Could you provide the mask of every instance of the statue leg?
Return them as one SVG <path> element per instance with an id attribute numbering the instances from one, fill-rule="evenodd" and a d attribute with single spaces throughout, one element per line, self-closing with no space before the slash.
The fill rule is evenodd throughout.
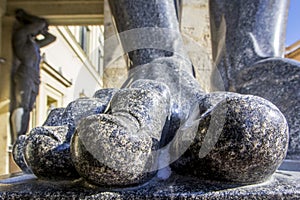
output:
<path id="1" fill-rule="evenodd" d="M 243 1 L 235 0 L 231 1 L 217 0 L 212 0 L 210 3 L 210 12 L 212 32 L 213 55 L 215 67 L 215 74 L 221 73 L 222 81 L 218 80 L 218 76 L 214 76 L 212 81 L 215 86 L 216 90 L 220 89 L 217 84 L 223 81 L 225 90 L 245 94 L 253 94 L 264 98 L 275 104 L 283 113 L 288 121 L 290 133 L 289 148 L 287 158 L 293 158 L 300 159 L 300 136 L 299 132 L 300 126 L 300 118 L 298 113 L 300 112 L 300 95 L 299 91 L 300 83 L 300 63 L 287 59 L 283 58 L 286 25 L 289 1 L 276 0 L 271 2 L 262 0 L 247 0 Z"/>
<path id="2" fill-rule="evenodd" d="M 35 100 L 37 94 L 30 91 L 30 87 L 26 87 L 27 84 L 23 84 L 25 83 L 21 81 L 19 82 L 21 83 L 12 81 L 12 89 L 10 115 L 10 121 L 11 145 L 12 149 L 13 157 L 17 165 L 21 168 L 23 172 L 27 173 L 31 173 L 31 171 L 28 167 L 25 160 L 24 155 L 24 150 L 25 142 L 27 137 L 26 134 L 28 130 L 28 127 L 30 119 L 30 113 L 33 107 Z M 24 92 L 24 87 L 25 87 L 31 92 Z"/>
<path id="3" fill-rule="evenodd" d="M 245 1 L 234 0 L 230 1 L 226 0 L 212 0 L 210 3 L 210 12 L 211 28 L 213 55 L 213 59 L 216 69 L 220 71 L 226 91 L 236 91 L 237 74 L 239 74 L 241 70 L 248 68 L 256 62 L 266 58 L 275 57 L 282 57 L 284 53 L 284 44 L 287 15 L 287 10 L 289 5 L 289 1 L 285 1 L 277 0 L 270 2 L 262 0 L 243 0 Z"/>
<path id="4" fill-rule="evenodd" d="M 12 130 L 11 130 L 13 134 L 12 135 L 12 141 L 14 144 L 16 137 L 17 137 L 19 132 L 21 131 L 22 127 L 22 121 L 24 112 L 24 108 L 20 108 L 22 107 L 15 109 L 11 115 L 10 120 L 12 125 L 11 126 Z"/>
<path id="5" fill-rule="evenodd" d="M 11 115 L 11 119 L 12 129 L 13 134 L 12 135 L 12 141 L 14 142 L 17 137 L 21 135 L 25 135 L 28 129 L 29 122 L 30 118 L 30 112 L 27 108 L 21 107 L 17 108 L 16 108 Z"/>
<path id="6" fill-rule="evenodd" d="M 32 97 L 32 93 L 30 87 L 26 83 L 29 81 L 25 81 L 21 78 L 20 78 L 16 75 L 13 80 L 12 83 L 12 91 L 11 100 L 10 117 L 11 137 L 11 141 L 13 145 L 17 137 L 21 135 L 25 135 L 28 129 L 28 126 L 30 118 L 30 113 L 33 103 L 34 105 L 36 94 L 33 99 Z M 14 80 L 17 79 L 19 80 Z"/>

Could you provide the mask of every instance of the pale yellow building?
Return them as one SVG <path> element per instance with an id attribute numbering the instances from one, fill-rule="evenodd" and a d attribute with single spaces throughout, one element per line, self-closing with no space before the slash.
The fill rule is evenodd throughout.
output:
<path id="1" fill-rule="evenodd" d="M 299 61 L 300 61 L 300 40 L 297 41 L 291 45 L 286 48 L 286 50 L 285 57 L 288 58 L 293 59 Z"/>
<path id="2" fill-rule="evenodd" d="M 49 32 L 50 32 L 57 37 L 56 41 L 48 46 L 41 49 L 43 57 L 41 64 L 41 81 L 39 95 L 36 101 L 36 108 L 32 114 L 32 127 L 41 126 L 50 110 L 56 107 L 65 107 L 73 100 L 83 96 L 92 96 L 95 91 L 102 88 L 103 84 L 102 80 L 103 66 L 103 26 L 51 26 Z"/>

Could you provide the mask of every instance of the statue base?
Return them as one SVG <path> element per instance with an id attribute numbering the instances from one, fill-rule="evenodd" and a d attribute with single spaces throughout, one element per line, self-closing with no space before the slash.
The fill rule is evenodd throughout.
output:
<path id="1" fill-rule="evenodd" d="M 119 189 L 105 189 L 92 186 L 86 183 L 81 179 L 70 181 L 55 181 L 38 180 L 34 175 L 24 174 L 19 174 L 13 177 L 4 176 L 0 177 L 0 199 L 136 199 L 222 199 L 300 199 L 300 171 L 293 171 L 277 170 L 275 174 L 268 180 L 263 183 L 244 186 L 231 184 L 225 184 L 220 182 L 201 180 L 193 177 L 181 176 L 173 173 L 169 179 L 165 180 L 158 180 L 155 178 L 144 185 L 136 187 Z"/>

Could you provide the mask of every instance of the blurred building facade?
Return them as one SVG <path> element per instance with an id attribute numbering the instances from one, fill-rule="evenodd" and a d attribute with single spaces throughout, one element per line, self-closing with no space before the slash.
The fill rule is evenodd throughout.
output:
<path id="1" fill-rule="evenodd" d="M 285 57 L 288 58 L 293 59 L 299 61 L 300 61 L 300 40 L 297 41 L 291 45 L 287 47 L 286 46 L 286 50 Z M 299 37 L 300 39 L 300 34 Z"/>
<path id="2" fill-rule="evenodd" d="M 65 107 L 72 101 L 80 97 L 92 96 L 95 91 L 103 87 L 102 77 L 103 69 L 103 34 L 104 30 L 103 26 L 95 26 L 51 26 L 49 30 L 51 33 L 57 37 L 55 42 L 41 49 L 42 57 L 40 77 L 41 79 L 39 94 L 37 98 L 35 108 L 32 114 L 30 128 L 33 127 L 42 125 L 48 114 L 54 107 Z"/>

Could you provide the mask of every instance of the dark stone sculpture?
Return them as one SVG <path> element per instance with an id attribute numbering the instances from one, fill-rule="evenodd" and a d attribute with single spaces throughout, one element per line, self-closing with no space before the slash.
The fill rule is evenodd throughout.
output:
<path id="1" fill-rule="evenodd" d="M 158 3 L 153 1 L 139 1 L 133 2 L 126 0 L 120 2 L 110 1 L 111 8 L 117 25 L 118 31 L 123 33 L 132 30 L 137 30 L 133 39 L 131 34 L 123 34 L 120 38 L 123 45 L 140 46 L 139 42 L 144 42 L 145 48 L 132 51 L 128 54 L 132 64 L 128 81 L 124 84 L 124 88 L 111 95 L 105 102 L 100 102 L 99 106 L 107 105 L 110 100 L 110 107 L 104 114 L 104 109 L 98 109 L 95 103 L 84 103 L 84 101 L 95 102 L 91 99 L 79 99 L 71 103 L 60 117 L 50 120 L 54 126 L 37 128 L 33 129 L 25 143 L 25 150 L 26 160 L 32 171 L 39 177 L 53 178 L 71 174 L 76 175 L 65 163 L 71 158 L 76 169 L 88 182 L 106 187 L 111 186 L 120 187 L 141 184 L 153 177 L 155 171 L 168 165 L 171 160 L 161 156 L 160 148 L 172 144 L 163 156 L 180 158 L 172 167 L 175 172 L 200 175 L 209 173 L 209 178 L 244 183 L 260 182 L 269 177 L 277 168 L 282 161 L 286 153 L 288 132 L 285 119 L 278 109 L 269 102 L 253 96 L 241 96 L 237 94 L 230 94 L 215 104 L 205 107 L 204 103 L 207 99 L 214 98 L 214 94 L 205 94 L 193 76 L 193 67 L 186 54 L 177 54 L 184 51 L 173 1 L 166 1 Z M 207 141 L 205 137 L 216 110 L 221 110 L 218 114 L 223 121 L 213 134 L 220 140 L 215 146 L 214 141 Z M 151 40 L 147 43 L 149 35 L 160 33 L 161 29 L 166 29 L 161 40 L 167 49 L 148 48 L 146 44 L 152 44 Z M 200 124 L 198 131 L 187 124 L 192 116 L 197 116 Z M 190 155 L 177 152 L 186 141 L 193 145 L 189 148 Z M 197 167 L 203 145 L 206 145 L 208 155 L 202 159 L 200 168 Z M 150 33 L 140 32 L 144 27 L 151 27 Z M 195 167 L 186 172 L 186 165 Z M 49 173 L 53 170 L 63 174 Z M 247 170 L 244 163 L 249 161 Z M 185 131 L 181 131 L 183 126 L 187 126 Z M 190 139 L 188 133 L 195 134 Z M 217 167 L 221 163 L 228 163 L 222 168 L 223 164 Z M 142 4 L 147 10 L 140 9 Z M 250 177 L 256 171 L 256 176 Z M 40 156 L 43 160 L 36 160 Z M 212 171 L 204 171 L 205 168 Z"/>
<path id="2" fill-rule="evenodd" d="M 32 111 L 39 89 L 40 79 L 39 75 L 40 61 L 41 58 L 39 49 L 51 43 L 57 38 L 48 32 L 48 24 L 46 20 L 42 18 L 28 14 L 23 9 L 18 9 L 15 13 L 16 20 L 13 31 L 12 37 L 13 59 L 13 64 L 11 72 L 11 78 L 10 119 L 11 137 L 12 145 L 18 136 L 26 134 L 30 117 L 30 112 Z M 40 34 L 43 35 L 44 39 L 38 39 L 36 36 Z"/>
<path id="3" fill-rule="evenodd" d="M 27 164 L 34 174 L 43 179 L 54 179 L 83 177 L 81 185 L 96 185 L 102 188 L 121 188 L 142 185 L 149 181 L 149 187 L 144 190 L 150 199 L 156 195 L 150 193 L 156 185 L 172 182 L 176 185 L 176 180 L 169 180 L 170 172 L 190 176 L 194 183 L 200 181 L 202 185 L 211 184 L 209 188 L 224 189 L 239 185 L 258 183 L 269 179 L 279 166 L 286 155 L 288 144 L 288 126 L 285 118 L 278 108 L 270 102 L 257 96 L 225 92 L 205 93 L 195 79 L 191 62 L 184 51 L 173 0 L 158 1 L 152 0 L 121 0 L 117 1 L 109 0 L 123 47 L 130 51 L 128 55 L 131 61 L 129 77 L 121 89 L 105 89 L 97 91 L 93 98 L 77 99 L 66 108 L 53 111 L 42 127 L 34 128 L 26 139 L 16 143 L 15 161 Z M 144 198 L 143 194 L 134 193 L 130 190 L 121 192 L 127 198 L 137 197 Z M 256 2 L 250 9 L 247 3 L 248 10 L 262 9 L 265 4 Z M 237 6 L 238 1 L 232 1 L 232 7 Z M 228 192 L 227 198 L 236 194 Z M 272 194 L 262 190 L 261 194 Z M 225 85 L 231 82 L 225 79 Z M 235 192 L 243 192 L 243 188 Z M 271 184 L 275 189 L 278 185 Z M 156 196 L 164 198 L 163 194 Z M 178 179 L 185 179 L 180 175 Z M 242 21 L 243 15 L 239 16 Z"/>
<path id="4" fill-rule="evenodd" d="M 300 111 L 300 66 L 299 62 L 283 58 L 286 25 L 289 1 L 274 0 L 272 2 L 260 0 L 247 0 L 243 1 L 235 0 L 231 1 L 213 0 L 210 3 L 210 12 L 211 16 L 213 55 L 217 74 L 221 74 L 222 81 L 226 91 L 236 92 L 244 94 L 253 94 L 264 98 L 275 104 L 285 116 L 289 125 L 290 137 L 287 158 L 300 160 L 300 119 L 299 115 Z M 217 76 L 213 76 L 213 82 L 217 89 L 219 84 Z"/>
<path id="5" fill-rule="evenodd" d="M 104 112 L 109 102 L 111 97 L 117 90 L 113 89 L 103 89 L 103 90 L 96 92 L 93 98 L 81 98 L 72 102 L 65 108 L 58 108 L 54 109 L 49 113 L 48 117 L 42 127 L 37 127 L 30 131 L 27 140 L 23 138 L 27 136 L 20 136 L 15 144 L 13 154 L 16 162 L 26 173 L 31 171 L 42 178 L 51 179 L 69 179 L 78 177 L 78 174 L 71 160 L 70 149 L 70 140 L 75 131 L 75 128 L 81 119 L 90 115 Z M 23 149 L 22 153 L 18 152 Z M 30 166 L 29 170 L 26 165 Z"/>
<path id="6" fill-rule="evenodd" d="M 199 121 L 198 132 L 193 142 L 181 158 L 176 161 L 172 165 L 179 173 L 187 175 L 192 174 L 199 177 L 203 177 L 209 180 L 220 180 L 245 184 L 261 182 L 268 179 L 276 170 L 286 155 L 281 150 L 286 151 L 288 144 L 288 127 L 285 119 L 281 112 L 273 105 L 261 98 L 255 96 L 218 93 L 211 93 L 207 99 L 212 108 L 203 114 Z M 179 143 L 176 149 L 179 149 L 183 145 Z M 223 101 L 215 101 L 221 97 Z"/>

